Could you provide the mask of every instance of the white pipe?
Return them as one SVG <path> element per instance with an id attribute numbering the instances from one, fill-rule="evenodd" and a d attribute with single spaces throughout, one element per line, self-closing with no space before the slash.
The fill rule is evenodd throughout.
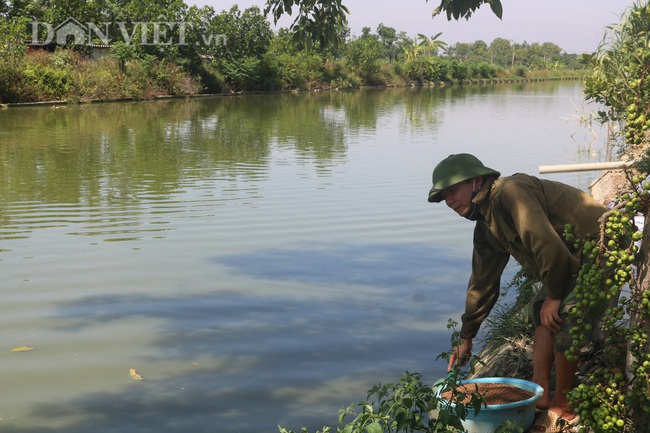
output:
<path id="1" fill-rule="evenodd" d="M 585 171 L 589 171 L 612 170 L 623 169 L 633 164 L 633 161 L 619 161 L 617 162 L 589 163 L 581 164 L 568 164 L 564 165 L 542 166 L 539 167 L 539 174 L 550 173 L 570 172 Z"/>

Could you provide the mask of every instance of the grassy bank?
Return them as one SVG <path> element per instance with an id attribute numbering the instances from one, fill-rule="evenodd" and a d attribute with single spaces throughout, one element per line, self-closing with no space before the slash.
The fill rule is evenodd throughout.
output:
<path id="1" fill-rule="evenodd" d="M 127 99 L 150 99 L 162 96 L 189 96 L 204 93 L 216 94 L 249 91 L 316 90 L 370 86 L 477 84 L 539 80 L 582 78 L 583 71 L 567 70 L 552 70 L 516 71 L 499 68 L 474 68 L 470 65 L 466 66 L 467 71 L 461 80 L 448 75 L 414 74 L 412 65 L 400 63 L 386 63 L 369 73 L 354 69 L 343 60 L 325 60 L 318 56 L 282 56 L 268 55 L 248 66 L 244 60 L 237 65 L 223 62 L 204 63 L 200 69 L 192 71 L 176 63 L 152 56 L 124 59 L 114 55 L 106 55 L 96 60 L 71 49 L 60 48 L 53 52 L 38 50 L 29 51 L 15 61 L 0 65 L 0 103 L 7 104 L 56 101 L 81 102 Z"/>
<path id="2" fill-rule="evenodd" d="M 94 60 L 72 50 L 61 49 L 53 53 L 39 50 L 28 52 L 20 62 L 0 66 L 0 101 L 4 103 L 18 103 L 52 101 L 83 102 L 94 100 L 125 99 L 147 99 L 162 95 L 191 95 L 200 92 L 201 88 L 199 81 L 175 64 L 151 57 L 121 64 L 116 59 L 109 56 Z"/>

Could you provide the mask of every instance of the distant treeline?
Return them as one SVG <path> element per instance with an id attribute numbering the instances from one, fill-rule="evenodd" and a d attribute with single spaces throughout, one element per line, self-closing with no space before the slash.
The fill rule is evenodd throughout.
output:
<path id="1" fill-rule="evenodd" d="M 568 54 L 553 43 L 517 43 L 500 37 L 488 44 L 482 41 L 449 45 L 443 41 L 441 34 L 411 36 L 380 23 L 375 32 L 365 27 L 360 35 L 351 36 L 348 28 L 341 28 L 344 43 L 336 47 L 305 46 L 286 28 L 274 33 L 269 22 L 257 6 L 242 11 L 236 6 L 218 13 L 211 7 L 189 7 L 181 0 L 117 0 L 110 2 L 78 0 L 34 0 L 12 1 L 0 0 L 0 103 L 58 100 L 81 101 L 121 98 L 149 98 L 161 95 L 337 88 L 370 85 L 401 85 L 412 83 L 462 82 L 467 80 L 578 75 L 583 68 L 578 55 Z"/>

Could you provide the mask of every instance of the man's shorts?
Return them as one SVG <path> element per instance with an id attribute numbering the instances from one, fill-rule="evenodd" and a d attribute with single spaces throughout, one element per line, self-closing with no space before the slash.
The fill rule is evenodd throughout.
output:
<path id="1" fill-rule="evenodd" d="M 575 327 L 582 326 L 586 323 L 590 323 L 592 327 L 590 332 L 585 332 L 586 341 L 580 347 L 586 346 L 593 341 L 604 338 L 606 334 L 602 329 L 602 314 L 594 315 L 581 325 L 576 324 L 575 319 L 568 319 L 568 311 L 577 304 L 578 300 L 574 297 L 560 306 L 560 317 L 564 320 L 561 325 L 561 329 L 556 333 L 552 333 L 555 348 L 555 352 L 564 352 L 572 346 L 573 338 L 569 331 Z M 532 304 L 533 314 L 533 320 L 536 327 L 541 325 L 541 321 L 540 314 L 542 305 L 547 297 L 547 290 L 541 283 L 537 283 L 539 287 L 539 291 Z M 573 276 L 571 281 L 567 286 L 565 292 L 567 294 L 575 287 L 576 281 L 576 276 Z M 616 306 L 618 302 L 618 297 L 612 297 L 607 308 L 612 308 Z"/>

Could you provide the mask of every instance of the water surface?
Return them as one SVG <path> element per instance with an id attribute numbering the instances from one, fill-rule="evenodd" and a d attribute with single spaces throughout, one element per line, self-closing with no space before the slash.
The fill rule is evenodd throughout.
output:
<path id="1" fill-rule="evenodd" d="M 603 130 L 595 137 L 574 118 L 585 107 L 579 81 L 512 85 L 239 96 L 11 109 L 0 111 L 0 297 L 0 377 L 4 388 L 0 400 L 0 429 L 4 432 L 38 433 L 135 432 L 275 432 L 278 424 L 296 430 L 336 424 L 338 408 L 363 398 L 372 384 L 397 381 L 404 370 L 421 372 L 429 384 L 445 373 L 446 365 L 435 357 L 450 347 L 447 319 L 460 317 L 470 262 L 472 225 L 441 205 L 426 203 L 433 166 L 450 153 L 471 152 L 505 175 L 520 171 L 536 174 L 540 165 L 608 161 Z M 542 175 L 587 189 L 595 172 Z M 135 369 L 145 380 L 135 381 L 128 370 Z M 11 352 L 17 346 L 33 346 L 31 351 Z"/>

